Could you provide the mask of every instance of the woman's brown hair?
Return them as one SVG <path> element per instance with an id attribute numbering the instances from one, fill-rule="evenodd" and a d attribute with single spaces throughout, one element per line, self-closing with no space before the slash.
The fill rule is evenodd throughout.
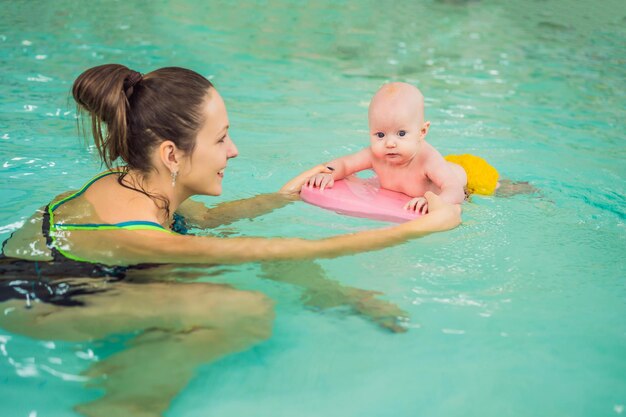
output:
<path id="1" fill-rule="evenodd" d="M 195 138 L 203 122 L 202 106 L 212 85 L 207 79 L 194 71 L 177 67 L 168 67 L 155 70 L 143 76 L 125 66 L 117 64 L 107 64 L 88 69 L 79 76 L 74 83 L 72 93 L 79 109 L 90 113 L 93 138 L 102 162 L 110 169 L 118 157 L 130 168 L 146 173 L 150 170 L 150 152 L 164 140 L 173 141 L 178 148 L 186 152 L 191 152 L 195 144 Z M 130 81 L 136 82 L 132 86 L 128 87 Z"/>

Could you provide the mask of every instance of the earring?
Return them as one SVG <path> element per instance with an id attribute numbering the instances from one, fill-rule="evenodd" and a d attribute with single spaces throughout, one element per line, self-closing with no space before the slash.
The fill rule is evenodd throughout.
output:
<path id="1" fill-rule="evenodd" d="M 172 171 L 171 174 L 172 183 L 172 187 L 175 187 L 176 180 L 178 172 L 176 171 Z"/>

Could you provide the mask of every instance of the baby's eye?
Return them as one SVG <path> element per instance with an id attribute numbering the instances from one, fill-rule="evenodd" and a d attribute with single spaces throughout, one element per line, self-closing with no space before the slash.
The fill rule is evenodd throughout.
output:
<path id="1" fill-rule="evenodd" d="M 402 130 L 398 132 L 398 134 L 400 137 L 404 137 L 406 135 L 406 131 Z"/>
<path id="2" fill-rule="evenodd" d="M 382 132 L 378 132 L 377 134 L 376 132 L 376 136 L 379 138 L 382 138 L 386 135 Z"/>

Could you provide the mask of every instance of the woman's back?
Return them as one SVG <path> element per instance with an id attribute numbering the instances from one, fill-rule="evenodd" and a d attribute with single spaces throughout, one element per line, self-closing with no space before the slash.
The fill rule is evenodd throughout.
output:
<path id="1" fill-rule="evenodd" d="M 38 211 L 17 231 L 6 241 L 3 252 L 5 256 L 34 261 L 49 261 L 61 257 L 86 262 L 103 262 L 109 264 L 118 264 L 120 252 L 128 252 L 124 232 L 131 230 L 135 231 L 139 230 L 165 232 L 169 230 L 156 221 L 156 207 L 150 198 L 120 184 L 118 180 L 123 173 L 116 171 L 107 171 L 96 176 L 80 190 L 59 195 L 46 207 Z M 123 263 L 140 263 L 143 259 L 137 258 L 135 262 L 131 259 Z M 106 253 L 105 257 L 93 255 Z"/>

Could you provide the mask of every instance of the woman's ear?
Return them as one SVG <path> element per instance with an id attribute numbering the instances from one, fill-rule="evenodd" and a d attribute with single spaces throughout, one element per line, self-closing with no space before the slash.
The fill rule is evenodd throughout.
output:
<path id="1" fill-rule="evenodd" d="M 159 156 L 161 161 L 167 168 L 171 173 L 178 172 L 179 168 L 179 151 L 174 142 L 167 140 L 162 142 L 159 146 Z"/>
<path id="2" fill-rule="evenodd" d="M 425 138 L 429 130 L 430 125 L 430 121 L 426 121 L 422 127 L 420 131 L 420 133 L 421 139 Z"/>

